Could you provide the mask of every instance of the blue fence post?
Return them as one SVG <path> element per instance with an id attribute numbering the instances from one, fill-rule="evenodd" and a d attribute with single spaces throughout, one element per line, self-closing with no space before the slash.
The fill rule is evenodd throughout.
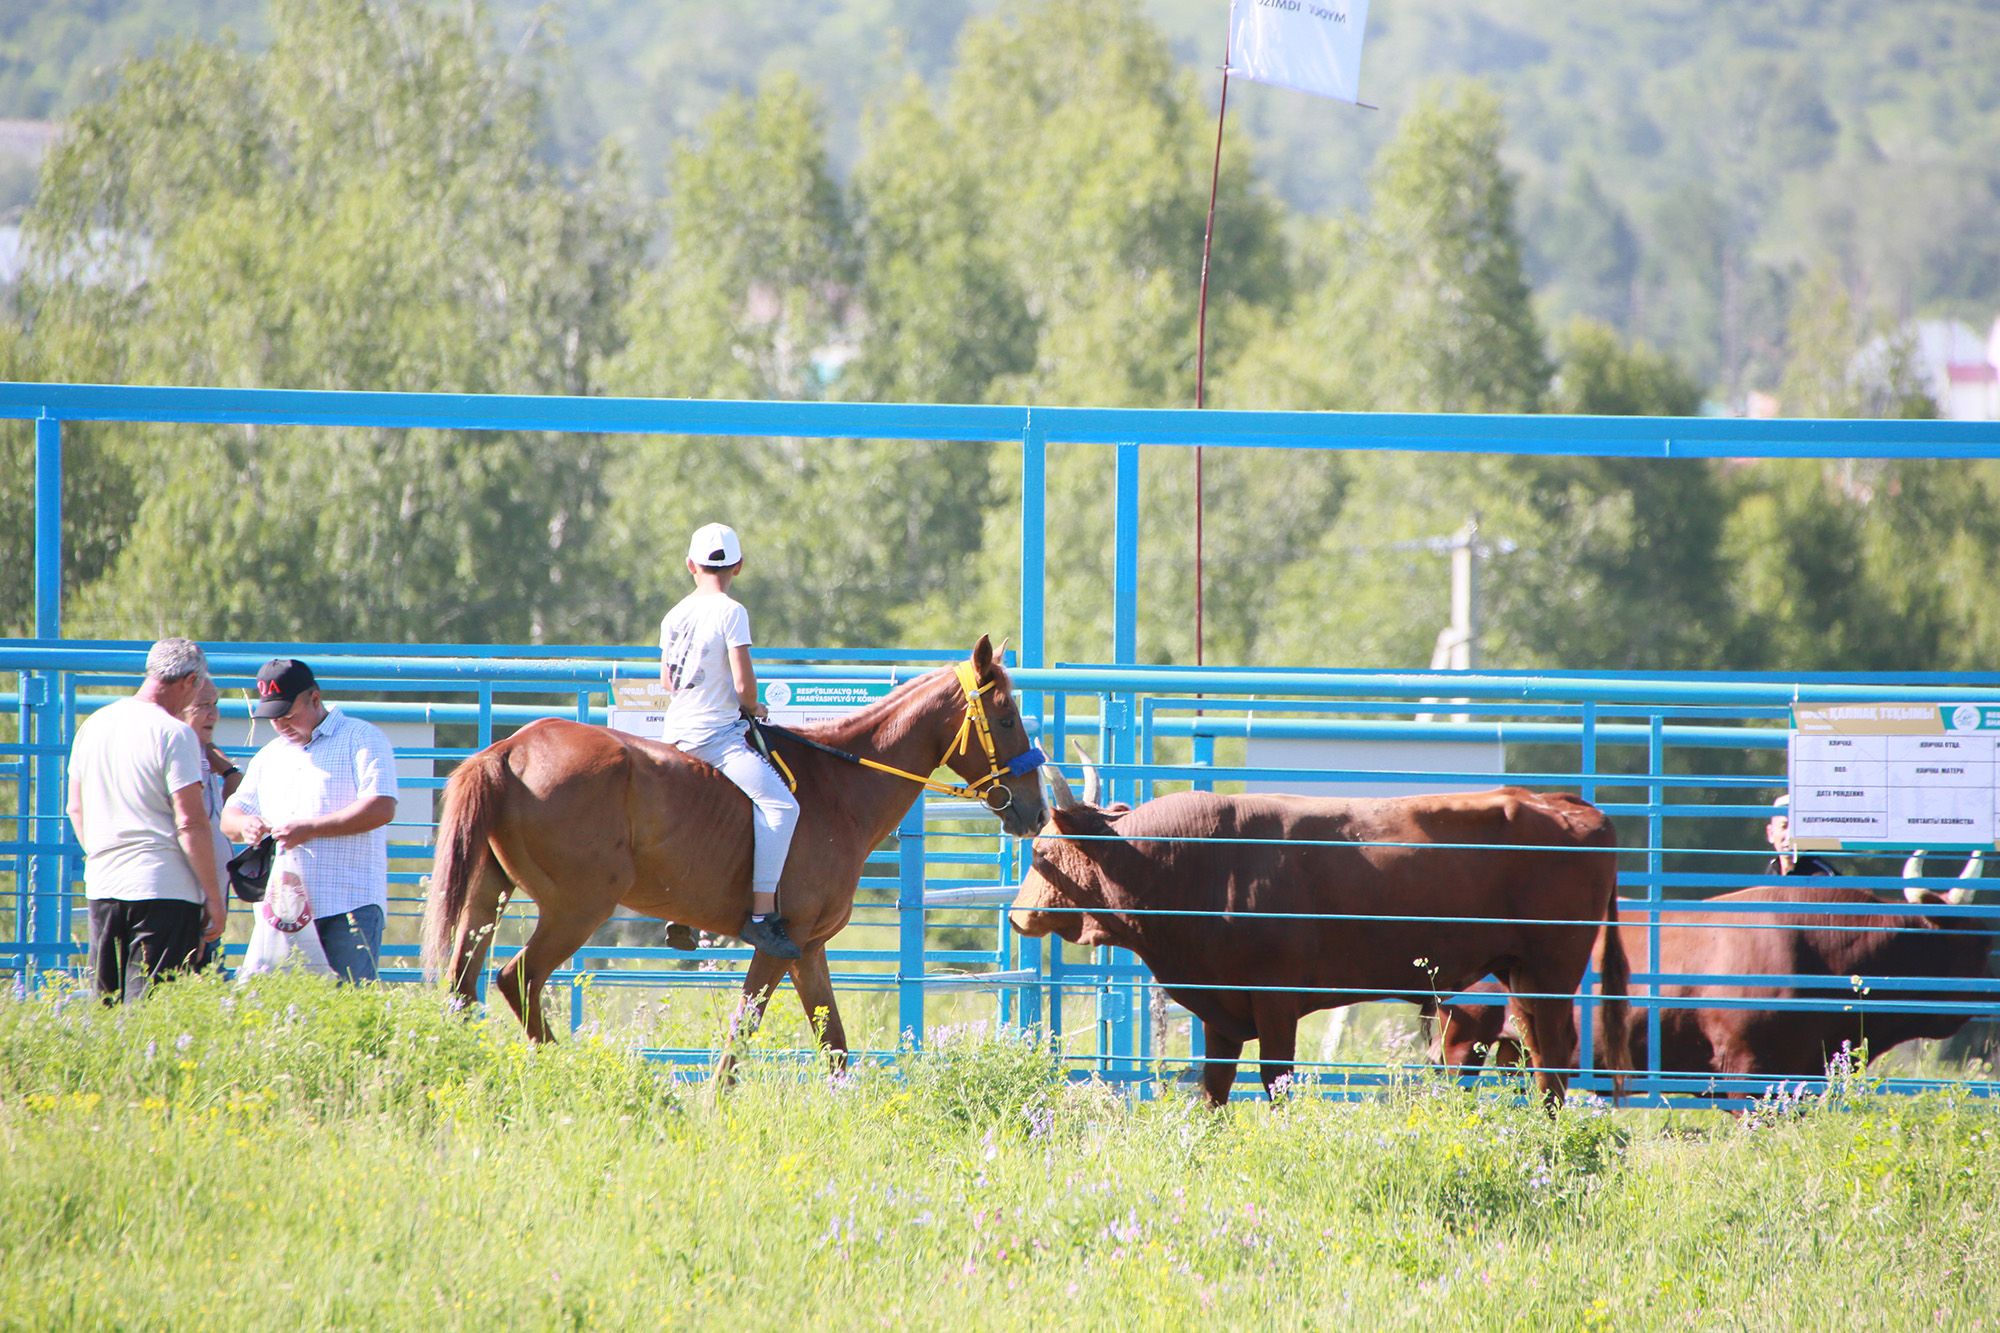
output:
<path id="1" fill-rule="evenodd" d="M 1034 425 L 1032 408 L 1022 438 L 1022 518 L 1020 528 L 1020 615 L 1018 661 L 1025 669 L 1045 666 L 1047 441 L 1045 432 Z M 1038 723 L 1046 752 L 1058 762 L 1063 758 L 1059 722 L 1051 736 L 1046 703 L 1040 691 L 1023 691 L 1019 704 L 1024 719 L 1031 717 Z M 1055 1011 L 1055 996 L 1044 985 L 1028 984 L 1018 990 L 1018 1021 L 1026 1029 L 1042 1023 L 1045 1009 Z M 1042 941 L 1038 938 L 1017 940 L 1017 967 L 1039 975 L 1043 961 Z M 1001 931 L 1012 933 L 1003 912 Z M 1055 701 L 1059 715 L 1060 697 Z"/>
<path id="2" fill-rule="evenodd" d="M 1139 553 L 1140 501 L 1140 447 L 1135 442 L 1116 445 L 1115 489 L 1114 608 L 1113 663 L 1128 666 L 1136 661 L 1137 586 Z"/>
<path id="3" fill-rule="evenodd" d="M 1022 515 L 1020 538 L 1021 591 L 1019 661 L 1023 667 L 1036 668 L 1045 665 L 1046 533 L 1046 474 L 1047 446 L 1044 432 L 1031 426 L 1023 435 L 1022 484 Z"/>
<path id="4" fill-rule="evenodd" d="M 59 960 L 68 922 L 63 906 L 62 848 L 65 843 L 60 672 L 22 672 L 19 681 L 34 726 L 22 734 L 35 747 L 25 757 L 24 775 L 32 773 L 32 792 L 27 801 L 27 836 L 32 848 L 29 906 L 32 923 L 21 921 L 20 934 L 33 939 L 34 953 L 23 957 L 24 972 L 30 976 Z M 38 640 L 60 640 L 62 593 L 62 493 L 63 453 L 60 421 L 44 413 L 36 422 L 35 523 L 35 635 Z"/>
<path id="5" fill-rule="evenodd" d="M 1579 1064 L 1580 1081 L 1587 1083 L 1595 1067 L 1594 1045 L 1600 982 L 1593 960 L 1588 964 L 1580 987 Z M 1584 800 L 1596 802 L 1598 760 L 1597 747 L 1597 707 L 1595 701 L 1584 701 L 1580 716 L 1579 792 Z M 1613 898 L 1614 906 L 1618 892 L 1616 864 L 1614 857 Z"/>
<path id="6" fill-rule="evenodd" d="M 62 512 L 61 496 L 63 469 L 61 423 L 45 414 L 36 421 L 35 540 L 35 632 L 37 639 L 48 640 L 61 638 Z"/>
<path id="7" fill-rule="evenodd" d="M 1646 988 L 1648 999 L 1646 1023 L 1648 1045 L 1647 1076 L 1648 1091 L 1661 1092 L 1661 1034 L 1660 985 L 1657 979 L 1661 966 L 1661 921 L 1665 788 L 1656 782 L 1648 787 L 1647 917 L 1648 961 L 1647 970 L 1651 977 Z M 1662 717 L 1656 712 L 1651 716 L 1648 734 L 1648 773 L 1655 778 L 1664 777 L 1664 738 Z"/>
<path id="8" fill-rule="evenodd" d="M 61 722 L 60 672 L 22 672 L 22 687 L 30 702 L 34 725 L 32 736 L 33 753 L 28 756 L 33 778 L 28 835 L 33 852 L 31 873 L 32 953 L 24 965 L 31 976 L 44 968 L 57 966 L 66 960 L 68 913 L 64 910 L 63 851 L 66 838 L 62 769 L 64 748 Z"/>
<path id="9" fill-rule="evenodd" d="M 924 800 L 917 800 L 898 826 L 898 963 L 897 967 L 898 1031 L 913 1050 L 922 1048 L 924 1032 L 925 913 L 924 908 Z"/>
<path id="10" fill-rule="evenodd" d="M 1115 453 L 1115 518 L 1113 662 L 1118 665 L 1131 665 L 1137 662 L 1137 635 L 1141 452 L 1138 443 L 1118 443 Z M 1146 989 L 1136 981 L 1139 960 L 1127 950 L 1108 948 L 1103 951 L 1108 976 L 1100 989 L 1100 1051 L 1107 1073 L 1133 1073 L 1140 1045 L 1134 1026 L 1146 1023 Z M 1128 767 L 1136 761 L 1136 694 L 1123 692 L 1106 696 L 1105 718 L 1111 763 Z M 1110 799 L 1137 799 L 1137 782 L 1123 778 L 1112 781 Z"/>

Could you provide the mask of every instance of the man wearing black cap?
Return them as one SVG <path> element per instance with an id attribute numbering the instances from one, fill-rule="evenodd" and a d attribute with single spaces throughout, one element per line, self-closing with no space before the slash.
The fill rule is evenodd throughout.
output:
<path id="1" fill-rule="evenodd" d="M 306 889 L 312 920 L 329 963 L 338 975 L 356 982 L 376 977 L 387 899 L 387 826 L 394 817 L 398 792 L 393 751 L 380 728 L 325 705 L 311 669 L 300 660 L 274 659 L 259 670 L 252 717 L 271 719 L 279 734 L 252 758 L 223 815 L 223 831 L 239 843 L 255 843 L 268 834 L 278 841 L 280 872 L 295 873 Z"/>

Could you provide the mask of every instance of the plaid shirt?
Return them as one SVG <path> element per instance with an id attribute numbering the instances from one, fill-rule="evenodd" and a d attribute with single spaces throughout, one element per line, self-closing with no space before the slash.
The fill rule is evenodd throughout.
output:
<path id="1" fill-rule="evenodd" d="M 380 728 L 332 708 L 304 746 L 279 736 L 261 748 L 248 764 L 241 784 L 228 805 L 274 826 L 290 820 L 335 813 L 366 797 L 399 795 L 392 748 Z M 326 919 L 371 904 L 387 911 L 387 830 L 386 826 L 360 834 L 316 839 L 281 855 L 279 865 L 292 867 L 305 883 L 315 917 Z"/>

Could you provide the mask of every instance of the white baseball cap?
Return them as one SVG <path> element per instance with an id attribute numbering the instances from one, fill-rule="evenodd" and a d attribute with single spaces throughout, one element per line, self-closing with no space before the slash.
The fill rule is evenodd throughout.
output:
<path id="1" fill-rule="evenodd" d="M 737 564 L 742 558 L 741 544 L 737 534 L 730 526 L 719 523 L 709 523 L 697 529 L 690 540 L 688 558 L 701 567 L 724 568 Z"/>

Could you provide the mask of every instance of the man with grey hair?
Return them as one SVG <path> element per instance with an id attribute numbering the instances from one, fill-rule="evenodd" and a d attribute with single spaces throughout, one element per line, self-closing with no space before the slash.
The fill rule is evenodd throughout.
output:
<path id="1" fill-rule="evenodd" d="M 90 964 L 98 994 L 108 1003 L 140 998 L 154 981 L 195 964 L 205 942 L 220 938 L 227 918 L 214 838 L 203 797 L 201 743 L 182 715 L 209 680 L 205 654 L 184 637 L 156 642 L 148 654 L 145 679 L 133 696 L 106 705 L 79 725 L 70 754 L 67 813 L 84 852 L 90 933 Z"/>

